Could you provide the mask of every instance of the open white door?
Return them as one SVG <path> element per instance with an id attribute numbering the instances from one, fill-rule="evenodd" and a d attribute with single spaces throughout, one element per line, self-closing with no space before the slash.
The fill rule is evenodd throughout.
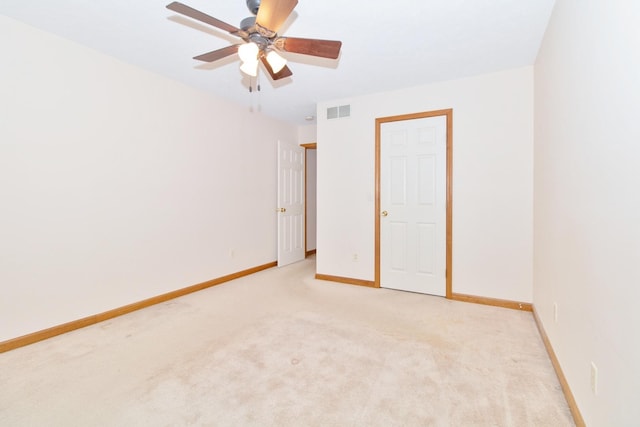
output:
<path id="1" fill-rule="evenodd" d="M 304 236 L 304 202 L 305 198 L 304 163 L 305 152 L 304 148 L 294 144 L 278 141 L 278 246 L 278 267 L 305 259 Z"/>

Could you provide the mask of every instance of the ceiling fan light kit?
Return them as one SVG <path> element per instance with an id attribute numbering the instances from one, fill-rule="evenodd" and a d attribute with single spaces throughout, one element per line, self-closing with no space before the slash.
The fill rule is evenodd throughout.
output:
<path id="1" fill-rule="evenodd" d="M 242 62 L 240 70 L 246 74 L 253 77 L 257 75 L 260 62 L 273 81 L 292 76 L 286 60 L 280 53 L 289 52 L 331 59 L 337 59 L 340 53 L 341 45 L 340 41 L 286 37 L 280 37 L 277 33 L 297 4 L 299 0 L 246 0 L 247 8 L 257 16 L 243 19 L 239 28 L 178 2 L 173 2 L 166 6 L 170 10 L 215 27 L 243 40 L 244 44 L 229 46 L 196 56 L 194 59 L 208 62 L 212 62 L 237 54 Z"/>
<path id="2" fill-rule="evenodd" d="M 278 73 L 280 71 L 285 67 L 287 62 L 286 59 L 281 56 L 274 50 L 269 50 L 266 56 L 266 61 L 270 64 L 272 69 L 274 73 Z"/>
<path id="3" fill-rule="evenodd" d="M 248 75 L 252 77 L 256 77 L 257 76 L 258 68 L 258 62 L 257 60 L 255 61 L 246 61 L 241 64 L 240 69 L 243 72 Z"/>
<path id="4" fill-rule="evenodd" d="M 238 51 L 238 55 L 242 62 L 248 62 L 257 61 L 259 51 L 259 47 L 253 42 L 250 42 L 239 46 Z"/>

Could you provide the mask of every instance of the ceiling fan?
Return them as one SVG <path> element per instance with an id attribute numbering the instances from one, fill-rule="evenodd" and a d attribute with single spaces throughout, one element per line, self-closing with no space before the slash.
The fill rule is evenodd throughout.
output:
<path id="1" fill-rule="evenodd" d="M 298 0 L 246 0 L 247 6 L 254 15 L 241 21 L 240 28 L 233 26 L 179 2 L 173 2 L 165 7 L 173 11 L 218 28 L 242 39 L 245 43 L 239 43 L 196 56 L 194 59 L 207 62 L 213 62 L 237 53 L 242 61 L 241 70 L 250 76 L 256 77 L 260 61 L 272 79 L 277 80 L 291 76 L 292 72 L 286 64 L 286 60 L 278 52 L 289 52 L 331 59 L 338 59 L 342 43 L 338 41 L 287 37 L 280 37 L 277 32 L 298 3 Z"/>

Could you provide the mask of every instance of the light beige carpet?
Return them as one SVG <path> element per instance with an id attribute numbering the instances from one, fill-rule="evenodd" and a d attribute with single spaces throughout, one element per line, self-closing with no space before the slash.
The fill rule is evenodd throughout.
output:
<path id="1" fill-rule="evenodd" d="M 315 280 L 313 258 L 284 268 L 266 271 L 84 329 L 0 355 L 0 426 L 537 426 L 570 426 L 574 423 L 530 313 L 450 301 L 441 298 L 381 289 L 371 289 Z"/>

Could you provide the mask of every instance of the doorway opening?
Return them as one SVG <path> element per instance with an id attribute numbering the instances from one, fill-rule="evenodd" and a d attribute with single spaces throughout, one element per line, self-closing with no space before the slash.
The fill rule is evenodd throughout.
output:
<path id="1" fill-rule="evenodd" d="M 305 149 L 305 228 L 304 232 L 305 238 L 305 258 L 316 253 L 316 212 L 317 154 L 317 143 L 309 143 L 301 144 Z"/>

